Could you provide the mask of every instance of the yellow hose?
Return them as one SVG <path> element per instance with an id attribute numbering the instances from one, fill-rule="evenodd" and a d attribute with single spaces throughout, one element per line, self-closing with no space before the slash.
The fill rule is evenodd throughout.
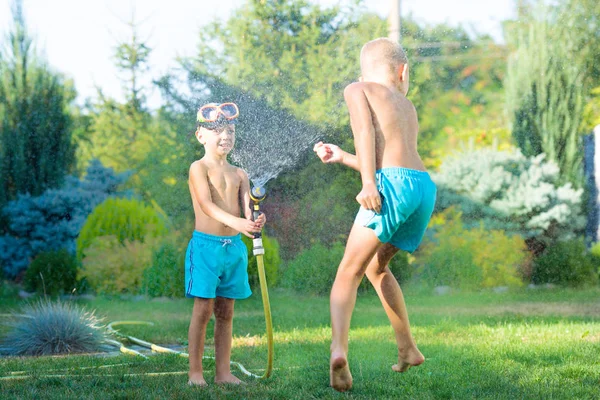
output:
<path id="1" fill-rule="evenodd" d="M 185 358 L 189 357 L 187 353 L 182 352 L 167 348 L 136 338 L 132 336 L 122 334 L 114 329 L 114 326 L 119 325 L 154 325 L 153 323 L 144 321 L 116 321 L 107 325 L 107 330 L 111 333 L 120 336 L 124 337 L 132 342 L 144 347 L 150 348 L 153 352 L 162 353 L 167 353 L 179 355 Z"/>
<path id="2" fill-rule="evenodd" d="M 127 339 L 132 342 L 144 347 L 149 348 L 154 352 L 175 354 L 185 358 L 189 358 L 189 354 L 184 352 L 178 351 L 160 346 L 140 339 L 132 336 L 123 334 L 113 328 L 114 326 L 121 325 L 155 325 L 151 322 L 143 321 L 115 321 L 107 325 L 107 330 L 111 333 Z M 247 370 L 241 363 L 234 361 L 230 361 L 230 364 L 238 368 L 241 372 L 247 376 L 258 379 L 266 378 L 270 376 L 272 368 L 272 328 L 271 331 L 270 338 L 269 363 L 270 367 L 263 376 L 256 375 Z M 121 352 L 128 354 L 139 355 L 147 358 L 146 356 L 134 350 L 126 348 L 121 345 Z M 270 309 L 268 301 L 268 294 L 267 292 L 266 303 L 269 308 L 268 328 L 271 326 Z M 203 356 L 203 359 L 208 359 L 215 360 L 215 358 L 210 356 Z M 112 341 L 115 345 L 121 343 L 114 341 Z M 263 266 L 263 276 L 264 274 L 264 264 Z M 261 266 L 262 264 L 262 257 L 261 259 Z"/>
<path id="3" fill-rule="evenodd" d="M 263 257 L 262 253 L 258 255 L 256 255 L 260 285 L 263 303 L 265 317 L 267 338 L 268 353 L 267 366 L 264 375 L 260 378 L 267 378 L 271 375 L 273 367 L 273 356 L 274 352 L 272 319 L 271 314 L 270 304 L 265 271 Z"/>
<path id="4" fill-rule="evenodd" d="M 145 355 L 140 353 L 135 350 L 126 347 L 121 343 L 117 341 L 108 339 L 106 342 L 107 343 L 119 348 L 120 352 L 131 355 L 140 356 L 144 358 L 148 358 Z"/>

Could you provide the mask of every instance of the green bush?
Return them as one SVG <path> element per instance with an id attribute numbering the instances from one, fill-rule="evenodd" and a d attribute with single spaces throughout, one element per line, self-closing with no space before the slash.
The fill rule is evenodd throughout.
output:
<path id="1" fill-rule="evenodd" d="M 570 183 L 563 183 L 558 164 L 546 160 L 544 153 L 533 157 L 526 157 L 519 150 L 501 151 L 488 148 L 453 154 L 444 159 L 439 172 L 431 174 L 438 188 L 436 210 L 444 210 L 450 207 L 459 207 L 462 212 L 462 220 L 467 228 L 478 227 L 482 221 L 488 229 L 495 229 L 529 238 L 535 237 L 544 242 L 551 242 L 557 239 L 571 239 L 585 226 L 586 221 L 583 210 L 583 189 L 574 188 Z"/>
<path id="2" fill-rule="evenodd" d="M 77 239 L 77 256 L 80 261 L 87 255 L 83 253 L 90 245 L 95 237 L 114 236 L 122 245 L 127 241 L 131 242 L 135 241 L 144 242 L 146 237 L 159 237 L 164 235 L 168 232 L 165 223 L 156 210 L 140 201 L 132 199 L 114 198 L 109 198 L 94 209 L 87 219 Z"/>
<path id="3" fill-rule="evenodd" d="M 566 241 L 557 242 L 547 247 L 543 254 L 538 257 L 534 262 L 532 281 L 537 284 L 544 283 L 550 283 L 565 286 L 570 286 L 574 287 L 598 283 L 597 266 L 594 259 L 594 253 L 588 253 L 583 239 L 575 239 Z M 598 249 L 593 249 L 596 254 Z"/>
<path id="4" fill-rule="evenodd" d="M 501 230 L 485 230 L 482 225 L 478 228 L 469 230 L 464 228 L 461 218 L 461 213 L 451 208 L 432 219 L 430 226 L 435 232 L 432 239 L 424 243 L 422 248 L 417 255 L 416 262 L 419 267 L 420 278 L 424 284 L 434 286 L 445 285 L 457 288 L 470 289 L 476 289 L 500 286 L 522 286 L 522 282 L 520 270 L 526 259 L 525 244 L 523 239 L 518 235 L 508 236 Z"/>
<path id="5" fill-rule="evenodd" d="M 331 247 L 327 247 L 318 242 L 311 247 L 301 252 L 292 260 L 288 263 L 282 274 L 282 286 L 306 293 L 310 293 L 320 295 L 328 294 L 331 290 L 340 263 L 343 257 L 345 249 L 345 245 L 339 242 L 335 242 Z M 400 251 L 394 257 L 391 262 L 389 267 L 392 273 L 400 283 L 408 281 L 412 275 L 412 268 L 408 261 L 408 253 Z M 365 275 L 358 289 L 361 291 L 371 290 L 372 287 Z"/>
<path id="6" fill-rule="evenodd" d="M 596 268 L 597 276 L 598 280 L 600 280 L 600 242 L 596 242 L 591 248 L 590 251 L 590 255 L 594 264 Z"/>
<path id="7" fill-rule="evenodd" d="M 320 295 L 329 293 L 333 284 L 339 264 L 342 259 L 344 252 L 344 245 L 338 242 L 336 242 L 329 248 L 318 242 L 308 249 L 302 251 L 292 260 L 287 265 L 283 273 L 282 286 L 293 289 L 303 293 L 321 294 Z"/>
<path id="8" fill-rule="evenodd" d="M 1 281 L 0 282 L 0 299 L 5 299 L 16 298 L 18 297 L 21 286 L 15 283 L 14 281 L 3 280 Z"/>
<path id="9" fill-rule="evenodd" d="M 122 245 L 117 237 L 112 235 L 94 238 L 86 250 L 81 269 L 77 275 L 81 279 L 85 278 L 87 283 L 92 290 L 99 294 L 106 294 L 110 295 L 123 293 L 136 294 L 140 293 L 143 274 L 146 268 L 150 267 L 158 239 L 148 239 L 144 242 L 126 240 Z"/>
<path id="10" fill-rule="evenodd" d="M 394 276 L 400 284 L 410 281 L 413 276 L 414 270 L 413 266 L 409 262 L 408 253 L 403 251 L 399 251 L 392 259 L 389 266 L 390 270 Z"/>
<path id="11" fill-rule="evenodd" d="M 23 282 L 24 288 L 28 291 L 53 296 L 70 292 L 76 287 L 77 275 L 77 261 L 75 257 L 67 251 L 63 249 L 62 250 L 45 252 L 39 254 L 32 262 L 26 271 Z"/>
<path id="12" fill-rule="evenodd" d="M 268 286 L 271 287 L 275 286 L 278 282 L 279 278 L 279 270 L 281 265 L 280 248 L 278 241 L 274 238 L 269 237 L 263 233 L 262 236 L 265 253 L 263 257 L 266 278 Z M 259 282 L 257 262 L 256 258 L 253 254 L 253 240 L 242 234 L 242 239 L 248 250 L 248 267 L 249 283 L 252 288 L 258 288 L 260 283 Z"/>
<path id="13" fill-rule="evenodd" d="M 179 247 L 170 240 L 161 244 L 153 254 L 151 266 L 144 270 L 142 282 L 142 292 L 151 297 L 158 297 L 162 296 L 171 297 L 182 297 L 185 295 L 184 288 L 185 272 L 184 267 L 185 249 Z"/>

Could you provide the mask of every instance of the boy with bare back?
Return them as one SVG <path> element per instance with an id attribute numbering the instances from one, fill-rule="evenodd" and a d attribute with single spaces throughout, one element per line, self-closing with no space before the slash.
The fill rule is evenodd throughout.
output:
<path id="1" fill-rule="evenodd" d="M 404 299 L 399 285 L 387 265 L 399 249 L 413 253 L 421 241 L 434 208 L 437 189 L 427 173 L 417 150 L 418 121 L 415 107 L 406 97 L 409 87 L 409 70 L 406 55 L 399 44 L 384 37 L 366 43 L 361 50 L 360 59 L 362 79 L 346 87 L 344 95 L 349 111 L 356 152 L 355 156 L 331 144 L 317 143 L 313 149 L 324 163 L 340 163 L 361 172 L 362 188 L 356 199 L 361 205 L 348 238 L 347 245 L 332 288 L 330 301 L 332 336 L 330 367 L 330 385 L 338 391 L 346 391 L 352 387 L 352 378 L 348 362 L 348 335 L 351 317 L 356 301 L 357 289 L 365 273 L 375 288 L 394 330 L 398 349 L 398 363 L 392 366 L 393 371 L 403 372 L 412 367 L 425 362 L 412 337 Z"/>
<path id="2" fill-rule="evenodd" d="M 241 239 L 240 232 L 252 238 L 254 232 L 260 232 L 265 222 L 263 214 L 255 221 L 251 220 L 249 179 L 245 171 L 229 164 L 227 157 L 235 143 L 235 121 L 239 114 L 238 107 L 233 103 L 215 104 L 211 102 L 198 110 L 198 128 L 195 133 L 197 140 L 204 146 L 205 155 L 190 166 L 189 175 L 189 187 L 195 214 L 195 229 L 186 251 L 185 268 L 186 297 L 194 298 L 193 312 L 189 329 L 189 384 L 205 386 L 202 363 L 206 329 L 213 312 L 215 316 L 214 336 L 216 367 L 215 382 L 237 384 L 243 383 L 230 372 L 230 359 L 232 340 L 232 324 L 235 299 L 244 299 L 251 295 L 247 271 L 248 260 L 246 247 Z"/>

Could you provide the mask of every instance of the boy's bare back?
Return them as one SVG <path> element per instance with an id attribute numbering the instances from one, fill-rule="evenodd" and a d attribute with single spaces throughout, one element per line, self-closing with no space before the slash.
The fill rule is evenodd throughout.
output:
<path id="1" fill-rule="evenodd" d="M 197 199 L 192 184 L 192 180 L 194 176 L 200 176 L 205 178 L 195 182 L 206 182 L 206 187 L 201 183 L 199 184 L 202 192 L 208 192 L 213 203 L 224 211 L 232 215 L 240 215 L 243 202 L 243 195 L 249 193 L 249 187 L 246 173 L 241 169 L 227 163 L 219 164 L 208 160 L 202 159 L 193 163 L 190 168 L 190 174 L 189 189 L 193 204 L 195 216 L 195 230 L 214 235 L 221 236 L 231 236 L 236 235 L 238 231 L 210 217 L 203 212 Z"/>
<path id="2" fill-rule="evenodd" d="M 411 101 L 406 98 L 399 90 L 373 82 L 358 82 L 349 84 L 344 93 L 351 117 L 354 131 L 356 126 L 356 130 L 367 129 L 374 129 L 375 145 L 375 165 L 377 170 L 388 167 L 401 167 L 418 170 L 425 170 L 425 167 L 418 153 L 417 148 L 418 123 L 416 110 Z"/>
<path id="3" fill-rule="evenodd" d="M 374 286 L 393 327 L 398 348 L 398 362 L 391 368 L 397 372 L 404 372 L 411 367 L 421 365 L 425 360 L 412 338 L 408 317 L 401 289 L 388 267 L 392 258 L 400 249 L 412 253 L 417 249 L 422 239 L 434 208 L 436 189 L 417 151 L 418 120 L 415 108 L 406 97 L 409 87 L 408 58 L 399 44 L 387 38 L 379 38 L 365 44 L 361 50 L 361 81 L 347 86 L 344 95 L 349 111 L 356 155 L 351 154 L 334 145 L 318 142 L 313 149 L 324 163 L 339 163 L 361 172 L 362 189 L 355 198 L 361 206 L 356 216 L 331 292 L 331 314 L 332 336 L 330 366 L 330 383 L 333 388 L 343 392 L 352 388 L 353 380 L 348 361 L 348 335 L 359 284 L 365 274 Z"/>

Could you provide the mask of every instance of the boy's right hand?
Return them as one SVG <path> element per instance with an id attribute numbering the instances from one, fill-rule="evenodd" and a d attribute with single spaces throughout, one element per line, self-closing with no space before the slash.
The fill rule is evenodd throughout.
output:
<path id="1" fill-rule="evenodd" d="M 343 160 L 343 151 L 336 145 L 332 144 L 328 144 L 321 142 L 315 144 L 313 149 L 317 155 L 323 163 L 341 163 Z"/>
<path id="2" fill-rule="evenodd" d="M 382 206 L 380 194 L 375 183 L 371 183 L 367 184 L 363 184 L 362 190 L 356 197 L 357 202 L 361 205 L 364 209 L 373 211 L 377 213 L 381 213 L 381 206 Z"/>
<path id="3" fill-rule="evenodd" d="M 260 232 L 264 223 L 262 220 L 252 221 L 251 219 L 237 218 L 235 224 L 231 227 L 236 230 L 250 238 L 254 238 L 254 233 Z"/>

